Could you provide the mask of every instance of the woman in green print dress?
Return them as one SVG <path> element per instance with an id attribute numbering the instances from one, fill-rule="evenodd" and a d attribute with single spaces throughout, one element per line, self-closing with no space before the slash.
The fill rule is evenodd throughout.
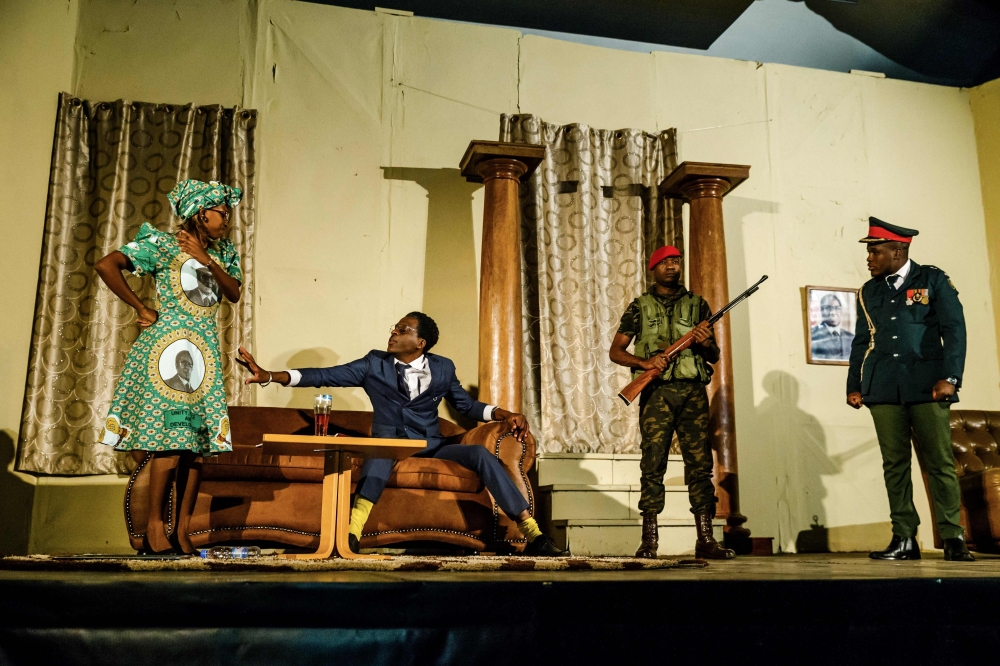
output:
<path id="1" fill-rule="evenodd" d="M 150 451 L 149 507 L 162 507 L 171 477 L 187 468 L 194 454 L 208 456 L 232 450 L 216 318 L 220 295 L 234 303 L 239 301 L 242 276 L 239 257 L 228 237 L 230 209 L 241 201 L 242 190 L 218 183 L 187 180 L 177 184 L 167 197 L 176 215 L 183 221 L 175 234 L 161 232 L 145 222 L 132 242 L 102 258 L 94 267 L 111 291 L 136 310 L 141 333 L 129 352 L 110 407 L 101 441 L 119 451 Z M 147 308 L 125 282 L 122 270 L 155 277 L 158 310 Z M 152 552 L 170 551 L 172 526 L 168 532 L 162 513 L 151 509 L 145 535 Z"/>

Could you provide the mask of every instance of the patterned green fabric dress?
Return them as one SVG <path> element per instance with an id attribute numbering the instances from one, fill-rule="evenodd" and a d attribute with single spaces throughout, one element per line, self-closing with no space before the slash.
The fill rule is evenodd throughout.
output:
<path id="1" fill-rule="evenodd" d="M 147 222 L 143 224 L 135 239 L 119 250 L 131 261 L 137 275 L 151 274 L 155 277 L 159 317 L 155 324 L 143 330 L 129 352 L 111 404 L 101 441 L 119 450 L 173 451 L 194 451 L 206 456 L 232 450 L 226 392 L 223 377 L 216 315 L 221 296 L 219 287 L 209 269 L 181 250 L 174 234 L 160 232 Z M 207 252 L 228 274 L 242 282 L 239 257 L 230 239 L 221 239 Z"/>

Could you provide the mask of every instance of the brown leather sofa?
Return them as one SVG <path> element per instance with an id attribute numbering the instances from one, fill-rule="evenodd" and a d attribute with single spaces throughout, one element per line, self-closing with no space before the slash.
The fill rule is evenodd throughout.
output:
<path id="1" fill-rule="evenodd" d="M 319 457 L 266 455 L 257 446 L 265 433 L 313 434 L 313 418 L 311 410 L 261 407 L 229 407 L 234 451 L 211 458 L 198 459 L 173 479 L 162 510 L 168 534 L 185 553 L 217 544 L 246 543 L 316 549 L 319 543 L 323 460 Z M 515 524 L 500 511 L 477 475 L 452 461 L 412 457 L 397 464 L 383 494 L 369 517 L 361 542 L 363 548 L 432 541 L 477 551 L 520 552 L 526 545 Z M 517 442 L 504 422 L 485 424 L 468 431 L 442 418 L 439 423 L 446 442 L 485 447 L 496 455 L 528 501 L 533 515 L 535 510 L 534 494 L 527 477 L 535 458 L 535 440 L 529 435 L 524 443 Z M 150 551 L 145 536 L 148 513 L 149 466 L 141 453 L 126 490 L 124 505 L 126 524 L 132 546 L 138 551 Z M 372 413 L 341 411 L 331 413 L 329 431 L 351 436 L 371 436 Z M 353 461 L 352 492 L 356 483 L 361 460 Z"/>
<path id="2" fill-rule="evenodd" d="M 961 522 L 966 532 L 967 543 L 971 549 L 984 552 L 1000 552 L 1000 455 L 997 450 L 1000 439 L 1000 411 L 959 410 L 952 409 L 950 417 L 952 448 L 962 496 Z M 943 548 L 943 541 L 934 525 L 934 543 L 937 548 Z M 923 479 L 930 498 L 927 474 L 923 473 Z M 932 518 L 934 513 L 933 501 L 931 503 Z"/>

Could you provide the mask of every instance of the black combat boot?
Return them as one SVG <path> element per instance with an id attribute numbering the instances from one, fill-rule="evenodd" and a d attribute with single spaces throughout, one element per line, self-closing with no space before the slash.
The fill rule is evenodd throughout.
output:
<path id="1" fill-rule="evenodd" d="M 726 560 L 735 558 L 735 551 L 725 548 L 717 542 L 714 537 L 712 521 L 714 517 L 709 513 L 699 513 L 695 515 L 697 531 L 697 537 L 695 553 L 698 558 Z"/>
<path id="2" fill-rule="evenodd" d="M 634 556 L 640 558 L 654 559 L 657 557 L 658 545 L 658 527 L 657 522 L 658 514 L 650 512 L 644 512 L 642 515 L 643 521 L 641 543 Z"/>
<path id="3" fill-rule="evenodd" d="M 976 560 L 970 552 L 969 552 L 963 537 L 944 539 L 944 559 L 947 561 L 958 561 L 971 562 Z"/>
<path id="4" fill-rule="evenodd" d="M 872 559 L 883 560 L 914 560 L 921 559 L 921 553 L 915 537 L 901 537 L 894 534 L 889 545 L 885 550 L 871 552 L 868 556 Z"/>

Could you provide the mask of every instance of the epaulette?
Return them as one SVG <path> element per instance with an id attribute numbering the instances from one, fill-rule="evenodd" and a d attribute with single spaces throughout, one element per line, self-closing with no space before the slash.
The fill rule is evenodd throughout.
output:
<path id="1" fill-rule="evenodd" d="M 954 283 L 948 274 L 944 270 L 932 265 L 923 265 L 923 268 L 934 269 L 932 270 L 936 271 L 941 274 L 948 283 L 951 288 L 958 294 L 958 290 Z"/>

